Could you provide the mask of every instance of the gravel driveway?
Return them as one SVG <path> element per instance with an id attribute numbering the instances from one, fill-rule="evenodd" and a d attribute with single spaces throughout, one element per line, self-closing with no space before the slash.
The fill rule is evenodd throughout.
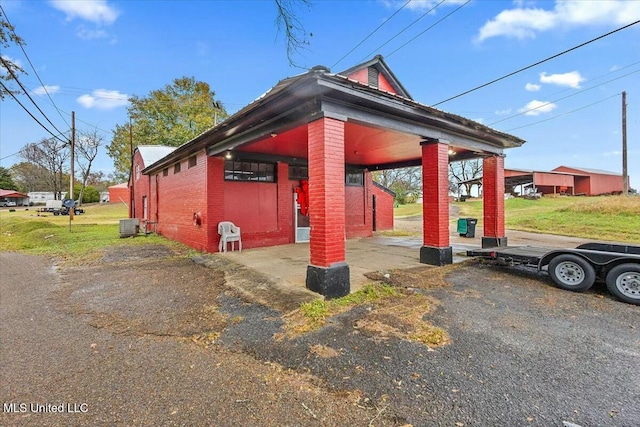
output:
<path id="1" fill-rule="evenodd" d="M 359 321 L 369 315 L 374 308 L 362 305 L 335 317 L 321 330 L 291 339 L 276 339 L 283 326 L 282 312 L 241 299 L 224 285 L 222 266 L 217 269 L 202 267 L 185 258 L 156 247 L 148 257 L 124 253 L 95 265 L 55 270 L 45 259 L 1 252 L 0 296 L 0 400 L 3 405 L 0 425 L 63 425 L 370 426 L 572 426 L 640 426 L 640 308 L 613 300 L 601 285 L 582 295 L 559 290 L 534 274 L 518 271 L 514 275 L 486 265 L 459 265 L 447 278 L 448 286 L 415 290 L 428 296 L 436 307 L 424 319 L 448 331 L 451 343 L 435 349 L 357 327 Z M 65 413 L 38 412 L 8 413 L 10 403 L 65 405 Z"/>

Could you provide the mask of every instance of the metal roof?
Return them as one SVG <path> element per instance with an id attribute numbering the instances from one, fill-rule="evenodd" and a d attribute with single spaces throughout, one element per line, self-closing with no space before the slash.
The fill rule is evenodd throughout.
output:
<path id="1" fill-rule="evenodd" d="M 621 176 L 621 174 L 614 172 L 598 169 L 586 168 L 569 166 L 565 166 L 563 165 L 558 168 L 562 167 L 574 170 L 591 174 L 599 174 L 608 175 Z"/>
<path id="2" fill-rule="evenodd" d="M 156 145 L 144 145 L 136 147 L 138 151 L 139 151 L 144 163 L 145 167 L 151 165 L 176 150 L 177 147 L 173 147 Z"/>

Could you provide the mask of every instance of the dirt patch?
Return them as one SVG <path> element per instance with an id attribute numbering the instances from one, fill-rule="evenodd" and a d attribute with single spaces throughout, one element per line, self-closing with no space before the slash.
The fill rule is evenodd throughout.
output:
<path id="1" fill-rule="evenodd" d="M 194 262 L 205 267 L 224 273 L 224 281 L 227 287 L 233 290 L 235 294 L 245 301 L 262 305 L 284 313 L 288 313 L 298 309 L 302 304 L 322 297 L 306 289 L 286 282 L 275 282 L 265 275 L 227 258 L 214 254 L 205 254 L 194 258 Z"/>
<path id="2" fill-rule="evenodd" d="M 95 265 L 90 268 L 78 267 L 64 268 L 62 278 L 63 285 L 55 293 L 57 301 L 68 313 L 90 316 L 89 323 L 96 328 L 104 328 L 115 334 L 169 336 L 185 338 L 222 331 L 227 323 L 226 317 L 218 312 L 218 296 L 225 291 L 223 272 L 196 266 L 189 258 L 171 258 L 172 250 L 146 247 L 143 251 L 138 250 L 131 258 L 126 256 L 127 251 L 117 250 L 117 258 L 111 255 L 111 250 L 107 251 L 106 258 L 120 260 Z"/>

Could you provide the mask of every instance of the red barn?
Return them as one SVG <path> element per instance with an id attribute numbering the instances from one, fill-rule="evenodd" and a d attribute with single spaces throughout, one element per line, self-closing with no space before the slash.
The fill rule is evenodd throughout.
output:
<path id="1" fill-rule="evenodd" d="M 129 184 L 127 183 L 123 183 L 115 185 L 108 187 L 109 202 L 114 203 L 129 203 L 131 199 L 130 197 Z"/>
<path id="2" fill-rule="evenodd" d="M 349 292 L 349 267 L 345 260 L 345 238 L 371 236 L 373 230 L 392 226 L 389 195 L 374 184 L 371 178 L 371 171 L 411 166 L 423 166 L 423 245 L 420 251 L 420 262 L 438 265 L 452 263 L 452 251 L 449 240 L 448 162 L 483 157 L 484 177 L 484 229 L 483 246 L 505 245 L 504 216 L 504 149 L 521 146 L 523 140 L 453 114 L 415 102 L 379 55 L 371 60 L 337 74 L 320 65 L 300 75 L 282 80 L 253 102 L 222 122 L 155 161 L 145 157 L 146 147 L 138 147 L 134 155 L 134 170 L 131 181 L 132 216 L 154 222 L 158 233 L 202 251 L 217 252 L 219 240 L 217 229 L 219 221 L 232 221 L 241 228 L 243 246 L 247 248 L 291 243 L 309 239 L 309 264 L 307 268 L 307 287 L 328 297 L 342 296 Z M 304 201 L 298 208 L 297 200 Z"/>
<path id="3" fill-rule="evenodd" d="M 564 166 L 559 166 L 552 171 L 569 173 L 574 175 L 575 185 L 575 194 L 581 194 L 591 196 L 607 194 L 619 194 L 623 192 L 623 180 L 622 175 L 607 171 L 595 169 L 580 168 Z"/>

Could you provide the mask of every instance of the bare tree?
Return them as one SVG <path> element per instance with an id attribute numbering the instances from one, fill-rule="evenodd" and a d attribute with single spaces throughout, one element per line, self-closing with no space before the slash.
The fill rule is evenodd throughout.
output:
<path id="1" fill-rule="evenodd" d="M 465 160 L 454 162 L 449 164 L 449 174 L 450 188 L 454 185 L 458 188 L 461 186 L 465 188 L 465 194 L 470 196 L 473 185 L 482 186 L 481 181 L 479 183 L 469 182 L 482 177 L 482 159 L 473 159 L 471 160 Z"/>
<path id="2" fill-rule="evenodd" d="M 392 169 L 372 172 L 373 179 L 380 184 L 390 189 L 396 193 L 396 201 L 401 204 L 415 202 L 422 194 L 422 171 L 421 167 L 409 167 L 407 168 Z"/>
<path id="3" fill-rule="evenodd" d="M 284 32 L 287 44 L 287 57 L 291 65 L 298 66 L 293 57 L 299 50 L 310 44 L 308 37 L 314 36 L 311 32 L 307 33 L 296 12 L 295 7 L 301 5 L 310 8 L 311 4 L 311 0 L 274 0 L 277 8 L 276 26 L 279 32 Z"/>
<path id="4" fill-rule="evenodd" d="M 70 154 L 68 144 L 61 142 L 54 138 L 43 139 L 38 143 L 31 143 L 26 145 L 20 152 L 20 157 L 26 161 L 38 166 L 47 173 L 46 179 L 50 189 L 54 191 L 56 199 L 61 199 L 64 186 L 64 174 L 66 170 L 66 165 Z"/>
<path id="5" fill-rule="evenodd" d="M 94 161 L 97 156 L 99 148 L 103 143 L 103 136 L 98 133 L 96 128 L 94 131 L 83 133 L 77 140 L 75 145 L 76 153 L 76 161 L 81 173 L 81 187 L 80 194 L 78 199 L 80 204 L 82 203 L 84 192 L 91 174 L 91 168 Z"/>

